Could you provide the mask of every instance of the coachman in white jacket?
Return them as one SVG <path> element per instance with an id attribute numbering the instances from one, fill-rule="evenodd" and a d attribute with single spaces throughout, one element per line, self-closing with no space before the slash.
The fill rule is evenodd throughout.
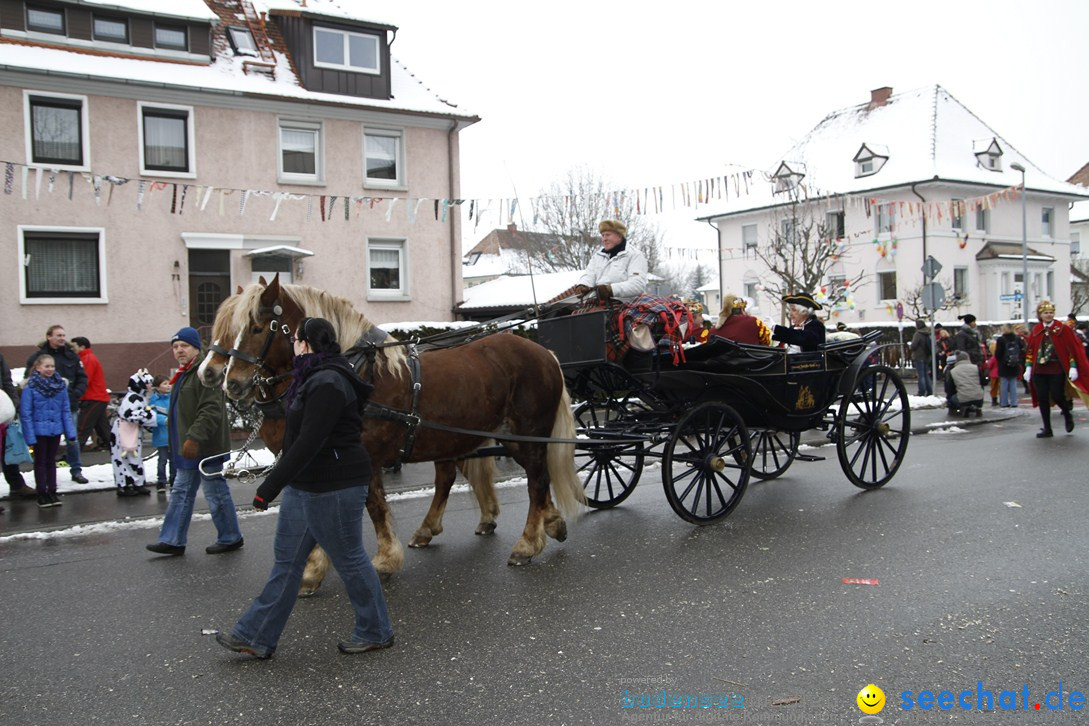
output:
<path id="1" fill-rule="evenodd" d="M 581 295 L 595 289 L 600 300 L 616 299 L 629 305 L 639 295 L 645 292 L 647 284 L 648 263 L 643 253 L 627 246 L 627 227 L 620 220 L 604 220 L 599 225 L 603 247 L 594 254 L 586 270 L 579 279 L 576 286 L 576 292 Z"/>

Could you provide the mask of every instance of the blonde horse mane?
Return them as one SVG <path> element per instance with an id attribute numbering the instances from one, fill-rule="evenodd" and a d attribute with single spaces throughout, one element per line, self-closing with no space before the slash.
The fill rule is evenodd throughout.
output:
<path id="1" fill-rule="evenodd" d="M 344 352 L 359 342 L 364 335 L 376 326 L 355 308 L 349 300 L 306 285 L 280 284 L 282 295 L 296 304 L 307 317 L 320 317 L 329 321 L 336 331 L 338 342 Z M 236 305 L 231 316 L 233 329 L 238 332 L 249 326 L 261 305 L 260 298 L 266 288 L 259 283 L 253 283 L 245 288 L 237 297 Z M 378 365 L 389 374 L 399 377 L 403 374 L 406 355 L 402 346 L 392 346 L 378 350 Z"/>
<path id="2" fill-rule="evenodd" d="M 237 293 L 224 299 L 220 305 L 214 320 L 211 335 L 211 341 L 215 344 L 221 345 L 225 344 L 233 344 L 238 328 L 234 326 L 235 311 L 241 298 Z"/>

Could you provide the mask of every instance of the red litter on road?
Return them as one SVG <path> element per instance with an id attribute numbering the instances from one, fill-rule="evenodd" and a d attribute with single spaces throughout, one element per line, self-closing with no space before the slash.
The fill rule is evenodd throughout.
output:
<path id="1" fill-rule="evenodd" d="M 878 579 L 857 578 L 850 578 L 844 577 L 842 580 L 843 584 L 856 585 L 867 585 L 878 586 L 879 583 Z"/>

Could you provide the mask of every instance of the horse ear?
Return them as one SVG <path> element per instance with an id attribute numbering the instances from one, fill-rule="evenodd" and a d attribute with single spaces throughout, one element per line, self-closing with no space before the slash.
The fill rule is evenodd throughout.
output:
<path id="1" fill-rule="evenodd" d="M 267 287 L 268 286 L 268 282 L 266 280 L 263 275 L 259 276 L 259 280 L 258 281 L 263 287 Z"/>
<path id="2" fill-rule="evenodd" d="M 271 309 L 274 315 L 279 316 L 283 315 L 283 309 L 279 302 L 280 292 L 279 275 L 277 274 L 262 293 L 260 298 L 262 307 Z"/>
<path id="3" fill-rule="evenodd" d="M 236 290 L 236 294 L 242 294 L 244 290 L 242 286 L 241 285 L 237 285 Z"/>

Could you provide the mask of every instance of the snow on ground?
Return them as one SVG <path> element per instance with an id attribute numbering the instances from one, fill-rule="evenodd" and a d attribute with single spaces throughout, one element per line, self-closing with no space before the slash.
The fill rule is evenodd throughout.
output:
<path id="1" fill-rule="evenodd" d="M 929 434 L 955 434 L 966 433 L 968 430 L 955 425 L 950 425 L 934 429 L 927 432 Z"/>

